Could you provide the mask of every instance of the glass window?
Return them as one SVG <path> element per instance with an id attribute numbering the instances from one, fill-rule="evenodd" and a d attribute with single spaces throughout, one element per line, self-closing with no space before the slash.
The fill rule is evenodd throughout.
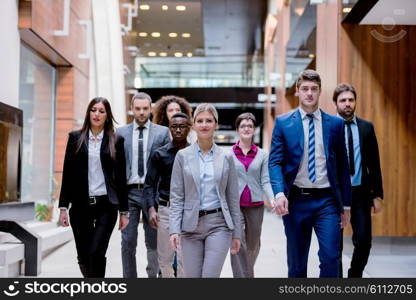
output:
<path id="1" fill-rule="evenodd" d="M 51 65 L 26 46 L 22 45 L 21 50 L 20 64 L 19 97 L 19 106 L 23 111 L 23 142 L 22 165 L 21 197 L 22 202 L 33 201 L 50 203 L 52 198 L 53 184 L 54 158 L 55 88 L 56 69 Z"/>

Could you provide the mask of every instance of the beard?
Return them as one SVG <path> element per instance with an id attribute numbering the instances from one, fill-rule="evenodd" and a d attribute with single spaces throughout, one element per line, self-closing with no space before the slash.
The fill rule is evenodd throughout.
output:
<path id="1" fill-rule="evenodd" d="M 354 115 L 355 111 L 356 110 L 350 109 L 352 110 L 344 111 L 346 110 L 342 111 L 340 111 L 342 110 L 338 111 L 339 115 L 343 117 L 344 118 L 350 118 Z"/>

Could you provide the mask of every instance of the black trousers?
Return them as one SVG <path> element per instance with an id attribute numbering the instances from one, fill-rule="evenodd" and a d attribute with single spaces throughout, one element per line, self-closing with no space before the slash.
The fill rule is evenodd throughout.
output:
<path id="1" fill-rule="evenodd" d="M 365 191 L 359 190 L 352 190 L 351 220 L 352 232 L 352 240 L 354 248 L 350 267 L 348 271 L 348 278 L 360 278 L 363 276 L 363 272 L 368 260 L 370 254 L 372 238 L 372 232 L 371 213 L 372 201 L 371 197 Z M 342 261 L 340 258 L 340 275 L 342 278 Z M 340 255 L 342 256 L 343 241 L 341 237 L 341 250 Z M 341 235 L 343 234 L 343 230 L 341 230 Z"/>
<path id="2" fill-rule="evenodd" d="M 111 235 L 117 220 L 117 207 L 109 202 L 108 197 L 100 199 L 95 205 L 72 206 L 69 211 L 70 221 L 75 241 L 79 264 L 82 272 L 85 277 L 96 277 L 103 278 L 105 275 L 106 257 L 105 257 Z"/>

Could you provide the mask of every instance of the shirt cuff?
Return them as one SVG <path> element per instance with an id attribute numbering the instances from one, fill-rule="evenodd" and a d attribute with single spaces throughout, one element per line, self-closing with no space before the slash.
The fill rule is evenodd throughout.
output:
<path id="1" fill-rule="evenodd" d="M 58 209 L 62 211 L 66 211 L 69 209 L 66 207 L 59 207 Z"/>
<path id="2" fill-rule="evenodd" d="M 349 206 L 344 206 L 344 210 L 350 210 L 352 208 Z"/>
<path id="3" fill-rule="evenodd" d="M 276 200 L 281 197 L 284 197 L 286 195 L 282 192 L 280 192 L 276 194 L 274 199 L 276 199 Z"/>

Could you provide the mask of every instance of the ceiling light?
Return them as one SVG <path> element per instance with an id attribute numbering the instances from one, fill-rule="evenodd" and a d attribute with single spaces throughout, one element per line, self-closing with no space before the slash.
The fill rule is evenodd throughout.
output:
<path id="1" fill-rule="evenodd" d="M 186 6 L 184 5 L 177 5 L 176 8 L 177 11 L 185 11 L 186 10 Z"/>
<path id="2" fill-rule="evenodd" d="M 130 31 L 130 36 L 133 37 L 137 37 L 138 33 L 136 31 L 132 31 L 131 33 Z"/>
<path id="3" fill-rule="evenodd" d="M 153 32 L 152 31 L 151 36 L 157 38 L 161 36 L 162 35 L 158 32 Z"/>
<path id="4" fill-rule="evenodd" d="M 139 36 L 142 37 L 147 37 L 148 35 L 148 33 L 144 32 L 139 32 Z"/>
<path id="5" fill-rule="evenodd" d="M 164 57 L 168 56 L 167 55 L 167 53 L 165 52 L 161 52 L 160 51 L 159 56 Z"/>
<path id="6" fill-rule="evenodd" d="M 142 10 L 149 10 L 150 8 L 150 6 L 146 4 L 142 4 L 144 5 L 140 5 L 139 8 Z"/>
<path id="7" fill-rule="evenodd" d="M 171 33 L 169 33 L 169 37 L 174 38 L 175 36 L 176 38 L 178 34 L 173 32 Z"/>
<path id="8" fill-rule="evenodd" d="M 182 33 L 182 37 L 185 38 L 190 38 L 191 36 L 191 34 L 189 33 Z"/>
<path id="9" fill-rule="evenodd" d="M 190 52 L 188 52 L 187 55 L 188 57 L 192 57 L 194 55 Z"/>
<path id="10" fill-rule="evenodd" d="M 152 52 L 148 52 L 148 56 L 153 56 L 151 57 L 156 56 L 156 52 L 150 51 Z"/>
<path id="11" fill-rule="evenodd" d="M 344 13 L 348 13 L 353 9 L 350 7 L 346 7 L 344 8 L 343 8 L 342 12 Z"/>
<path id="12" fill-rule="evenodd" d="M 308 58 L 314 58 L 316 56 L 312 53 L 311 52 L 308 56 L 310 57 Z"/>
<path id="13" fill-rule="evenodd" d="M 182 57 L 183 55 L 183 53 L 179 52 L 175 52 L 174 55 L 176 57 Z"/>
<path id="14" fill-rule="evenodd" d="M 164 11 L 168 10 L 168 5 L 162 5 L 162 10 L 166 10 Z"/>

